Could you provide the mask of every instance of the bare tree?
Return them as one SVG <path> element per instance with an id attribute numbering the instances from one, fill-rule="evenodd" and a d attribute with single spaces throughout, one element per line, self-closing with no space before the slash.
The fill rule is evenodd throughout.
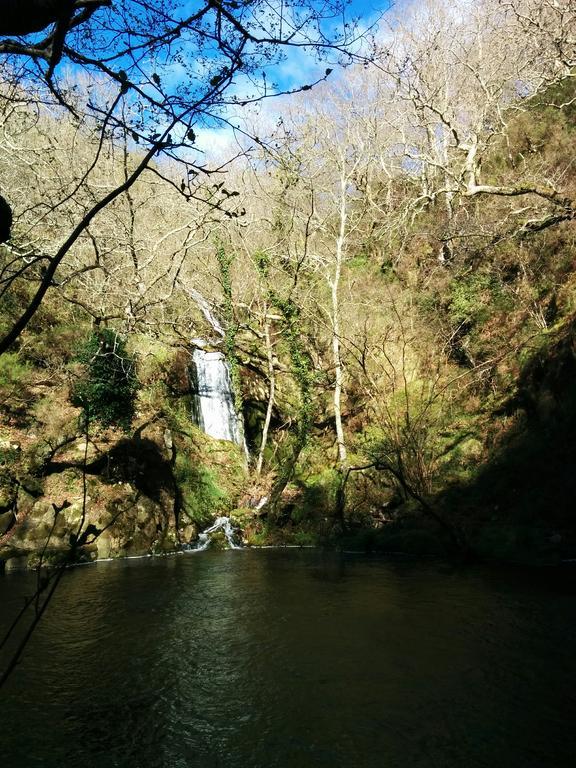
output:
<path id="1" fill-rule="evenodd" d="M 151 4 L 143 0 L 37 2 L 28 17 L 11 3 L 0 35 L 14 37 L 0 40 L 0 54 L 5 56 L 1 99 L 10 107 L 46 105 L 59 119 L 68 118 L 98 137 L 89 174 L 96 174 L 101 158 L 101 148 L 108 140 L 128 137 L 139 159 L 121 181 L 96 197 L 64 227 L 59 227 L 51 252 L 33 255 L 42 261 L 42 276 L 36 276 L 37 286 L 29 304 L 0 342 L 0 354 L 11 346 L 38 309 L 47 291 L 57 282 L 57 274 L 71 250 L 86 237 L 101 212 L 133 186 L 154 163 L 156 174 L 178 188 L 185 199 L 191 199 L 211 172 L 195 145 L 198 129 L 230 123 L 229 106 L 250 103 L 273 95 L 260 72 L 278 60 L 283 46 L 339 54 L 355 42 L 348 26 L 334 36 L 331 20 L 337 6 L 315 8 L 306 3 L 285 4 L 277 12 L 265 13 L 265 3 L 259 1 L 247 7 L 233 2 L 209 2 L 188 13 L 187 4 L 174 0 Z M 29 262 L 21 261 L 13 279 L 31 278 L 35 273 Z M 181 166 L 179 183 L 167 168 L 171 162 Z M 74 68 L 74 80 L 59 62 L 68 61 Z M 33 35 L 55 24 L 42 40 Z"/>
<path id="2" fill-rule="evenodd" d="M 472 4 L 464 1 L 447 6 L 432 0 L 412 6 L 402 17 L 390 22 L 390 27 L 382 42 L 376 65 L 385 81 L 391 107 L 386 117 L 400 134 L 405 175 L 420 181 L 420 193 L 410 200 L 409 206 L 415 213 L 440 200 L 444 204 L 446 221 L 439 258 L 450 257 L 453 245 L 465 227 L 462 212 L 466 199 L 488 196 L 504 198 L 527 198 L 526 204 L 508 214 L 516 221 L 515 232 L 532 232 L 575 217 L 575 203 L 562 189 L 562 174 L 556 169 L 534 168 L 527 164 L 497 178 L 485 179 L 482 165 L 497 142 L 508 142 L 511 121 L 551 85 L 572 76 L 575 51 L 576 12 L 570 0 L 548 3 L 537 3 L 530 0 L 485 0 Z"/>

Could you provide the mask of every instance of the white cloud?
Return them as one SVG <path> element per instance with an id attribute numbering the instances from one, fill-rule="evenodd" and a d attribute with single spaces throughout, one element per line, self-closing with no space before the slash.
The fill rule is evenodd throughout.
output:
<path id="1" fill-rule="evenodd" d="M 195 130 L 196 134 L 196 140 L 194 146 L 201 153 L 206 161 L 216 162 L 224 158 L 228 158 L 236 152 L 239 148 L 234 129 L 230 127 L 216 127 L 214 128 L 198 128 Z"/>

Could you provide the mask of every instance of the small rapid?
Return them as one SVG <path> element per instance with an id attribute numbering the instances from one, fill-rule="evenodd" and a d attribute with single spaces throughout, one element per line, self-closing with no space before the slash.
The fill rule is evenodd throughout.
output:
<path id="1" fill-rule="evenodd" d="M 233 527 L 229 517 L 223 516 L 217 518 L 213 524 L 199 534 L 198 541 L 190 550 L 195 552 L 207 550 L 211 543 L 211 534 L 215 533 L 221 530 L 224 534 L 227 544 L 227 548 L 232 549 L 242 549 L 242 546 L 236 543 L 236 529 Z"/>

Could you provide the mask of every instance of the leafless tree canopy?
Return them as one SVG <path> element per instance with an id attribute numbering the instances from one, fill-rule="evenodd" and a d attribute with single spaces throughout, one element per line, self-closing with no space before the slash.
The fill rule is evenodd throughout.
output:
<path id="1" fill-rule="evenodd" d="M 73 248 L 92 236 L 89 230 L 96 217 L 133 186 L 144 172 L 152 171 L 187 200 L 198 199 L 222 207 L 213 194 L 199 191 L 212 171 L 195 145 L 198 128 L 232 124 L 230 110 L 268 98 L 278 91 L 267 82 L 265 68 L 279 60 L 285 47 L 294 47 L 328 57 L 349 57 L 355 41 L 353 26 L 345 25 L 335 32 L 334 20 L 341 17 L 342 5 L 337 1 L 317 5 L 297 0 L 275 9 L 261 0 L 254 2 L 201 2 L 191 5 L 180 0 L 162 0 L 152 3 L 145 0 L 89 0 L 37 2 L 27 5 L 7 1 L 0 25 L 0 55 L 4 60 L 0 96 L 11 133 L 23 135 L 16 123 L 21 118 L 29 122 L 47 110 L 53 119 L 65 119 L 77 132 L 77 138 L 89 151 L 89 158 L 76 141 L 73 158 L 85 157 L 77 167 L 76 181 L 61 188 L 61 199 L 53 188 L 50 202 L 39 201 L 45 233 L 47 219 L 58 213 L 52 246 L 40 252 L 17 246 L 2 275 L 2 290 L 8 290 L 16 278 L 38 279 L 38 287 L 20 318 L 0 342 L 0 353 L 9 348 L 38 309 L 47 290 L 56 283 L 56 273 Z M 135 160 L 115 185 L 106 184 L 105 194 L 94 183 L 105 156 L 116 142 L 133 148 Z M 81 203 L 66 221 L 61 215 L 73 199 Z M 47 157 L 40 151 L 36 160 L 43 165 Z M 10 189 L 1 190 L 11 207 Z M 32 268 L 42 262 L 39 274 Z M 179 164 L 178 179 L 173 165 Z"/>

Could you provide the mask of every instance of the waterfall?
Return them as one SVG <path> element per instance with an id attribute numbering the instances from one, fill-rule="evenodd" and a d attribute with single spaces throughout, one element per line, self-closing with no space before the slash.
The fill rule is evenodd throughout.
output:
<path id="1" fill-rule="evenodd" d="M 243 446 L 244 442 L 242 427 L 234 406 L 234 398 L 228 365 L 223 354 L 217 351 L 207 351 L 197 347 L 193 354 L 193 380 L 196 422 L 205 433 L 215 438 L 231 441 Z"/>
<path id="2" fill-rule="evenodd" d="M 188 288 L 188 292 L 192 299 L 194 300 L 209 324 L 220 337 L 224 338 L 225 333 L 218 319 L 214 314 L 210 305 L 206 299 L 196 290 L 192 288 Z"/>
<path id="3" fill-rule="evenodd" d="M 192 551 L 204 551 L 210 546 L 210 534 L 222 529 L 225 536 L 229 549 L 241 549 L 242 547 L 235 543 L 234 538 L 235 531 L 228 517 L 223 516 L 217 518 L 213 524 L 202 532 L 199 535 L 197 544 L 193 546 Z"/>
<path id="4" fill-rule="evenodd" d="M 178 283 L 181 289 L 191 298 L 201 311 L 205 319 L 220 339 L 224 338 L 225 333 L 220 322 L 214 313 L 211 305 L 205 297 L 197 290 L 187 285 L 180 279 L 178 279 Z"/>

